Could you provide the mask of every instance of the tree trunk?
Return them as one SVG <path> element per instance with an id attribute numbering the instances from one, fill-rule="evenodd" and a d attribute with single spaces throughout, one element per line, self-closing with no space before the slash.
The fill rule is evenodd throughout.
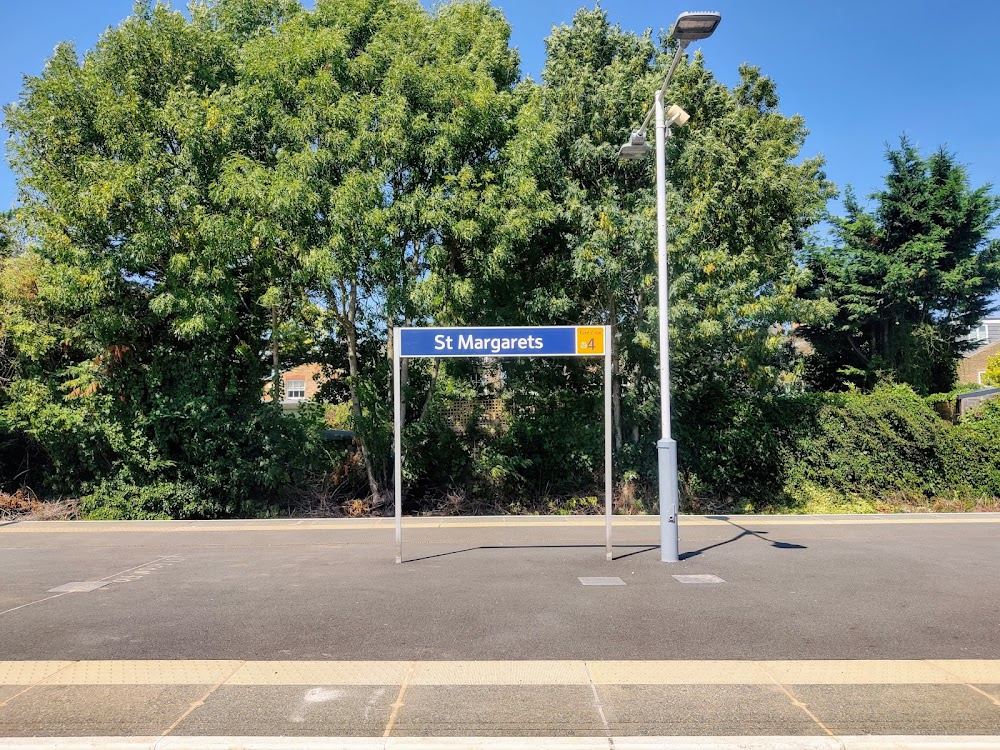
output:
<path id="1" fill-rule="evenodd" d="M 357 304 L 357 289 L 356 284 L 351 284 L 350 294 L 343 295 L 345 308 L 342 319 L 347 337 L 349 365 L 349 386 L 352 414 L 356 426 L 362 424 L 364 415 L 357 387 L 357 379 L 360 375 L 360 368 L 358 354 L 356 322 Z M 371 497 L 377 501 L 381 499 L 381 488 L 375 474 L 374 468 L 364 435 L 364 430 L 360 430 L 356 433 L 367 475 Z"/>
<path id="2" fill-rule="evenodd" d="M 270 336 L 272 359 L 272 386 L 271 393 L 272 403 L 277 409 L 281 410 L 281 403 L 283 400 L 281 390 L 282 381 L 279 368 L 278 331 L 278 314 L 276 305 L 272 305 L 271 313 L 272 321 Z"/>
<path id="3" fill-rule="evenodd" d="M 436 382 L 440 374 L 441 358 L 433 358 L 432 372 L 428 392 L 421 411 L 420 421 L 423 421 L 426 417 L 433 399 Z"/>

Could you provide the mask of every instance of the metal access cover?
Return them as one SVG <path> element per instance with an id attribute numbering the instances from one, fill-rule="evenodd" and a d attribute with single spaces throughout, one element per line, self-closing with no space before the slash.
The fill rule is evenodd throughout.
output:
<path id="1" fill-rule="evenodd" d="M 712 584 L 725 583 L 724 580 L 717 576 L 709 574 L 694 574 L 690 575 L 673 575 L 672 577 L 681 583 L 690 584 Z"/>
<path id="2" fill-rule="evenodd" d="M 50 593 L 66 593 L 89 592 L 100 588 L 109 585 L 112 581 L 79 581 L 75 582 L 70 582 L 61 586 L 48 590 Z"/>
<path id="3" fill-rule="evenodd" d="M 580 583 L 585 586 L 622 586 L 626 585 L 624 581 L 618 577 L 579 577 Z"/>

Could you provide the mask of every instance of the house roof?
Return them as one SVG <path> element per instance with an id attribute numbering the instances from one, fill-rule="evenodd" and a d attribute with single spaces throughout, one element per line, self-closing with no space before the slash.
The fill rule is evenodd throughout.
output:
<path id="1" fill-rule="evenodd" d="M 976 355 L 984 354 L 991 355 L 1000 353 L 1000 337 L 996 340 L 991 340 L 978 348 L 965 353 L 962 355 L 966 358 Z M 996 325 L 998 332 L 1000 332 L 1000 321 L 998 321 Z"/>
<path id="2" fill-rule="evenodd" d="M 979 346 L 964 353 L 965 358 L 981 352 L 986 348 L 992 347 L 1000 342 L 1000 318 L 985 318 L 980 321 L 977 327 L 986 325 L 986 337 L 979 342 Z"/>
<path id="3" fill-rule="evenodd" d="M 963 400 L 970 398 L 982 398 L 983 396 L 1000 393 L 1000 387 L 995 388 L 988 388 L 964 393 L 957 395 L 957 399 L 960 403 Z"/>

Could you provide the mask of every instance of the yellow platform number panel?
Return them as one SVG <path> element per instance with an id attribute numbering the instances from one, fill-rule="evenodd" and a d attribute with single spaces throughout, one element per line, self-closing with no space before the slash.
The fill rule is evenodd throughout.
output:
<path id="1" fill-rule="evenodd" d="M 578 355 L 591 355 L 589 356 L 601 355 L 605 354 L 604 327 L 577 327 L 576 332 L 576 351 Z"/>

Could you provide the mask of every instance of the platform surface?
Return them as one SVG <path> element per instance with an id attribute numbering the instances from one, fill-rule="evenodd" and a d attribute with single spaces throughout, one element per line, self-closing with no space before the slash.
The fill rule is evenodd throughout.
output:
<path id="1" fill-rule="evenodd" d="M 403 564 L 396 566 L 392 519 L 192 522 L 27 522 L 0 526 L 0 747 L 209 747 L 460 747 L 611 747 L 724 745 L 757 747 L 976 747 L 1000 746 L 1000 515 L 682 517 L 680 563 L 660 563 L 657 518 L 615 517 L 615 560 L 604 559 L 604 526 L 601 517 L 406 519 Z"/>

